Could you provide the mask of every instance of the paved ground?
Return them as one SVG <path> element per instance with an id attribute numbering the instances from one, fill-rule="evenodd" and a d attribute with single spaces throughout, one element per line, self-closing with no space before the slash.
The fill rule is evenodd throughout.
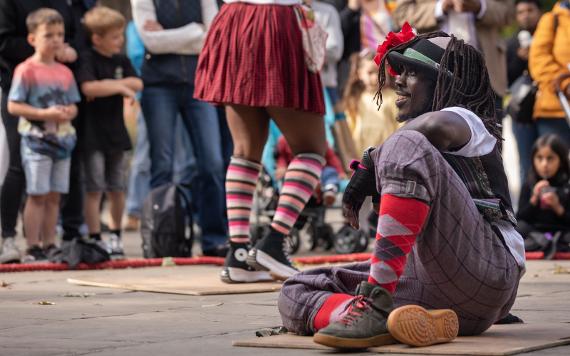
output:
<path id="1" fill-rule="evenodd" d="M 64 272 L 40 272 L 0 274 L 0 355 L 229 355 L 269 354 L 274 355 L 323 354 L 319 351 L 238 348 L 230 346 L 232 340 L 251 338 L 257 329 L 281 325 L 276 306 L 277 293 L 200 297 L 134 292 L 100 288 L 75 286 L 66 283 L 66 279 L 86 272 Z M 554 274 L 557 268 L 563 272 L 570 270 L 570 262 L 533 261 L 528 264 L 528 271 L 521 284 L 518 298 L 513 312 L 528 322 L 570 323 L 570 273 Z M 505 147 L 506 164 L 513 193 L 517 192 L 516 163 L 511 136 L 507 135 Z M 127 256 L 141 257 L 140 238 L 132 232 L 125 237 Z M 528 355 L 570 355 L 570 345 L 531 353 Z M 42 300 L 56 304 L 50 305 L 39 305 Z M 23 248 L 23 239 L 18 236 L 18 242 Z"/>
<path id="2" fill-rule="evenodd" d="M 269 354 L 274 355 L 323 354 L 323 351 L 311 351 L 239 348 L 231 346 L 231 341 L 253 337 L 255 330 L 280 325 L 276 304 L 277 293 L 198 297 L 125 291 L 101 288 L 76 286 L 66 283 L 66 279 L 86 272 L 69 271 L 65 272 L 43 272 L 9 273 L 0 275 L 0 344 L 0 355 L 227 355 Z M 570 323 L 570 274 L 554 274 L 556 268 L 563 272 L 570 270 L 570 262 L 533 261 L 529 263 L 527 273 L 523 279 L 514 312 L 528 322 Z M 534 352 L 530 355 L 570 355 L 570 346 Z M 138 237 L 132 234 L 127 237 L 127 250 L 131 256 L 138 252 Z M 54 303 L 54 305 L 39 305 L 43 301 Z"/>

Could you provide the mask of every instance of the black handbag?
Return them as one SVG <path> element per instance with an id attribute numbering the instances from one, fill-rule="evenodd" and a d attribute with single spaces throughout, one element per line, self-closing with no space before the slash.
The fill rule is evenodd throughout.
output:
<path id="1" fill-rule="evenodd" d="M 511 94 L 511 99 L 506 109 L 507 112 L 514 121 L 521 123 L 531 123 L 533 120 L 533 112 L 536 94 L 538 90 L 538 86 L 526 72 L 514 81 L 509 90 Z"/>

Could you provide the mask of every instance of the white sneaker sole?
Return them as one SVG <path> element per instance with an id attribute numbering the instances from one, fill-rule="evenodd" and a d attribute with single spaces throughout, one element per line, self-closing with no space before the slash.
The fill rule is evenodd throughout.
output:
<path id="1" fill-rule="evenodd" d="M 276 260 L 268 254 L 258 249 L 252 249 L 248 257 L 247 263 L 258 270 L 267 269 L 271 275 L 274 279 L 283 281 L 287 279 L 300 271 L 287 266 L 283 264 Z"/>
<path id="2" fill-rule="evenodd" d="M 241 268 L 230 267 L 226 267 L 221 271 L 220 276 L 221 280 L 226 283 L 249 283 L 262 282 L 273 281 L 273 279 L 269 273 L 265 271 L 251 271 L 245 270 Z"/>

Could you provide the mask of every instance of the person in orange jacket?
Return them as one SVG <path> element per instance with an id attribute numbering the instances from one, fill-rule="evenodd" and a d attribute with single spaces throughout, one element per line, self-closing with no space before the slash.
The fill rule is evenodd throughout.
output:
<path id="1" fill-rule="evenodd" d="M 568 37 L 570 30 L 570 0 L 564 0 L 556 3 L 553 9 L 542 17 L 535 32 L 530 50 L 529 67 L 532 78 L 538 83 L 538 90 L 535 103 L 533 116 L 537 124 L 538 136 L 554 133 L 558 134 L 565 142 L 570 142 L 570 127 L 566 121 L 564 112 L 556 93 L 555 82 L 560 75 L 570 73 L 570 51 L 568 47 Z M 566 97 L 570 99 L 570 79 L 566 79 L 561 83 L 561 87 Z"/>

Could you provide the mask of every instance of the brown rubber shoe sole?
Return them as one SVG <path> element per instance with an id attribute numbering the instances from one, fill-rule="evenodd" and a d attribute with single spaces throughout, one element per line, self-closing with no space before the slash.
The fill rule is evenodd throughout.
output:
<path id="1" fill-rule="evenodd" d="M 336 337 L 334 336 L 320 333 L 316 333 L 313 337 L 314 342 L 322 345 L 331 347 L 339 349 L 363 349 L 385 345 L 395 344 L 396 340 L 388 333 L 378 335 L 368 338 L 364 338 L 360 339 Z"/>
<path id="2" fill-rule="evenodd" d="M 456 313 L 451 309 L 433 310 L 429 311 L 418 305 L 408 305 L 396 309 L 391 312 L 387 321 L 387 326 L 390 333 L 395 339 L 404 344 L 412 346 L 426 346 L 441 343 L 450 342 L 458 336 L 459 324 Z"/>

